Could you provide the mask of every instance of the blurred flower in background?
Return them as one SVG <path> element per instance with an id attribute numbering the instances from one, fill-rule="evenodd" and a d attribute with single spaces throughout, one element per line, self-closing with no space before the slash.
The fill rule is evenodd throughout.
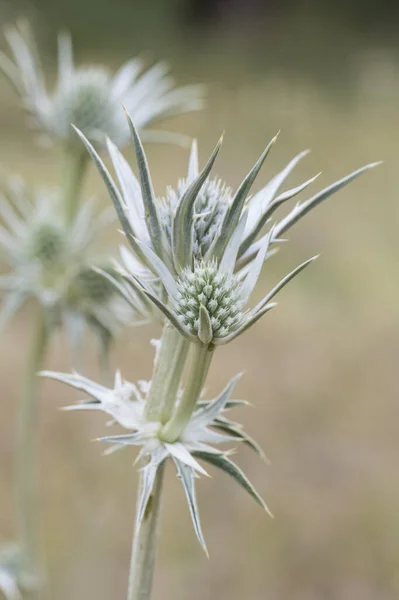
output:
<path id="1" fill-rule="evenodd" d="M 124 146 L 129 138 L 129 132 L 121 106 L 125 105 L 146 139 L 146 131 L 156 123 L 173 116 L 203 108 L 204 89 L 199 85 L 175 86 L 174 80 L 170 77 L 168 64 L 159 63 L 145 71 L 142 59 L 136 58 L 128 61 L 113 75 L 104 66 L 74 67 L 72 40 L 67 33 L 58 35 L 58 75 L 55 88 L 49 91 L 35 41 L 27 24 L 22 23 L 15 27 L 10 27 L 5 31 L 12 57 L 1 53 L 0 66 L 18 92 L 37 129 L 48 137 L 75 146 L 80 143 L 72 129 L 71 124 L 81 129 L 92 142 L 102 143 L 107 135 L 119 146 Z M 186 143 L 187 136 L 152 129 L 147 132 L 147 140 L 177 143 Z"/>

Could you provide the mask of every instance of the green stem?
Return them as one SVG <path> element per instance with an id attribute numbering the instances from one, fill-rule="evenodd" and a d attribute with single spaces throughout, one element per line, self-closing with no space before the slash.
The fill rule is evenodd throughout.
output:
<path id="1" fill-rule="evenodd" d="M 39 542 L 36 528 L 35 507 L 35 455 L 37 410 L 38 380 L 37 373 L 42 367 L 48 340 L 48 335 L 44 313 L 41 309 L 34 324 L 20 403 L 16 458 L 16 500 L 19 535 L 22 553 L 22 561 L 24 570 L 33 575 L 37 575 L 39 550 Z"/>
<path id="2" fill-rule="evenodd" d="M 169 418 L 174 406 L 186 359 L 189 342 L 186 341 L 181 335 L 170 323 L 166 323 L 164 327 L 161 343 L 152 378 L 151 385 L 146 401 L 146 419 L 149 421 L 162 421 L 166 422 Z"/>
<path id="3" fill-rule="evenodd" d="M 71 224 L 74 220 L 78 211 L 81 188 L 82 188 L 84 176 L 88 162 L 88 156 L 84 149 L 80 150 L 74 150 L 67 148 L 65 152 L 64 181 L 63 186 L 62 209 L 64 212 L 67 223 Z"/>
<path id="4" fill-rule="evenodd" d="M 161 499 L 161 495 L 165 466 L 165 462 L 158 470 L 155 481 L 153 491 L 149 499 L 143 520 L 138 531 L 135 531 L 133 536 L 132 551 L 129 578 L 129 583 L 127 600 L 150 600 L 156 559 L 158 525 Z M 140 488 L 137 496 L 140 497 Z M 142 481 L 140 477 L 140 486 L 142 485 Z"/>
<path id="5" fill-rule="evenodd" d="M 208 373 L 212 358 L 214 349 L 213 345 L 192 344 L 190 353 L 191 357 L 191 361 L 187 384 L 185 388 L 182 396 L 171 418 L 162 429 L 161 436 L 164 441 L 171 443 L 175 442 L 183 432 L 193 413 L 200 395 Z"/>

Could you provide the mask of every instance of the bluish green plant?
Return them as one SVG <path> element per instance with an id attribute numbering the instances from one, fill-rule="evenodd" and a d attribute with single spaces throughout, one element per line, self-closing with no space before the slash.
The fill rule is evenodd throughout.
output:
<path id="1" fill-rule="evenodd" d="M 158 345 L 151 382 L 141 387 L 123 380 L 118 372 L 112 390 L 77 374 L 43 373 L 88 394 L 92 398 L 71 408 L 81 410 L 99 410 L 108 414 L 130 433 L 99 438 L 110 445 L 109 453 L 130 445 L 140 447 L 137 460 L 141 466 L 128 593 L 128 600 L 146 600 L 150 599 L 155 559 L 157 527 L 163 476 L 166 462 L 173 461 L 184 490 L 196 533 L 202 547 L 206 548 L 200 524 L 195 492 L 195 483 L 198 476 L 206 473 L 200 461 L 216 466 L 234 478 L 262 507 L 266 506 L 244 474 L 230 458 L 231 450 L 219 449 L 219 444 L 246 443 L 259 452 L 258 446 L 244 431 L 241 425 L 226 417 L 226 411 L 239 403 L 230 397 L 238 376 L 233 378 L 219 395 L 208 401 L 203 398 L 204 386 L 215 350 L 244 333 L 276 304 L 271 301 L 284 286 L 312 262 L 313 258 L 302 263 L 275 285 L 255 307 L 248 309 L 247 305 L 267 259 L 272 256 L 284 233 L 310 210 L 374 165 L 370 164 L 352 173 L 298 204 L 284 217 L 273 222 L 276 209 L 311 185 L 315 178 L 281 194 L 279 189 L 304 153 L 297 156 L 261 190 L 250 197 L 250 190 L 276 138 L 272 140 L 235 192 L 210 174 L 221 145 L 220 140 L 203 169 L 199 169 L 196 143 L 192 147 L 187 176 L 179 182 L 175 191 L 169 187 L 165 198 L 156 198 L 145 153 L 137 130 L 128 116 L 139 172 L 139 181 L 115 145 L 108 140 L 108 148 L 119 183 L 118 187 L 90 141 L 82 132 L 78 132 L 104 180 L 119 217 L 130 251 L 123 251 L 124 265 L 119 272 L 122 282 L 103 270 L 104 277 L 111 281 L 129 303 L 132 294 L 144 295 L 164 319 L 163 335 Z"/>

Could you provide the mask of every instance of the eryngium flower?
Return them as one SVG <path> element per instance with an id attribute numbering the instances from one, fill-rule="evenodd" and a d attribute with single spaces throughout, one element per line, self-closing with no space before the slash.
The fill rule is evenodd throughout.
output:
<path id="1" fill-rule="evenodd" d="M 103 142 L 104 134 L 110 136 L 121 147 L 128 141 L 128 128 L 121 109 L 122 103 L 133 115 L 138 127 L 142 131 L 158 122 L 178 114 L 200 109 L 203 104 L 203 86 L 193 85 L 176 88 L 166 63 L 158 63 L 145 72 L 142 60 L 135 58 L 126 63 L 113 75 L 103 66 L 75 67 L 71 39 L 67 33 L 58 36 L 58 75 L 55 88 L 50 91 L 46 83 L 37 48 L 28 26 L 9 27 L 5 33 L 12 55 L 12 59 L 2 53 L 0 60 L 0 67 L 10 80 L 20 95 L 26 108 L 39 129 L 53 139 L 58 139 L 69 144 L 76 144 L 76 137 L 71 127 L 72 122 L 92 141 Z M 182 143 L 184 136 L 167 132 L 150 130 L 147 135 L 149 140 Z"/>
<path id="2" fill-rule="evenodd" d="M 65 325 L 75 345 L 79 344 L 85 325 L 91 325 L 99 335 L 104 343 L 122 326 L 130 322 L 134 316 L 139 322 L 147 318 L 145 296 L 142 302 L 137 294 L 129 300 L 131 307 L 136 302 L 135 313 L 106 278 L 92 269 L 92 265 L 101 266 L 107 274 L 113 271 L 108 260 L 96 253 L 94 246 L 100 234 L 109 223 L 111 215 L 109 210 L 96 214 L 91 202 L 84 203 L 72 223 L 68 225 L 59 201 L 60 191 L 51 192 L 40 190 L 30 191 L 21 179 L 13 178 L 3 184 L 0 197 L 0 216 L 4 224 L 0 228 L 0 245 L 3 260 L 7 262 L 8 272 L 0 277 L 0 287 L 3 297 L 3 304 L 0 313 L 0 329 L 26 300 L 33 297 L 44 307 L 50 326 Z"/>
<path id="3" fill-rule="evenodd" d="M 94 399 L 70 406 L 65 410 L 100 410 L 111 416 L 114 421 L 131 432 L 127 434 L 102 437 L 98 440 L 111 444 L 106 454 L 127 446 L 137 446 L 141 448 L 136 461 L 143 460 L 143 483 L 137 511 L 137 527 L 141 523 L 152 491 L 157 471 L 166 460 L 172 459 L 185 492 L 197 537 L 206 552 L 206 547 L 200 524 L 195 491 L 195 481 L 199 474 L 207 474 L 198 459 L 202 460 L 225 471 L 255 499 L 265 510 L 269 512 L 264 502 L 239 467 L 229 458 L 231 451 L 223 451 L 216 448 L 212 444 L 228 443 L 242 441 L 261 454 L 258 446 L 243 430 L 239 424 L 225 417 L 225 411 L 235 406 L 246 403 L 229 399 L 239 376 L 234 377 L 219 395 L 211 401 L 201 401 L 182 434 L 174 443 L 168 443 L 161 438 L 163 423 L 147 421 L 145 414 L 145 400 L 137 386 L 129 382 L 123 381 L 118 371 L 116 374 L 114 388 L 110 389 L 75 373 L 67 374 L 44 371 L 42 375 L 58 380 L 86 393 Z"/>
<path id="4" fill-rule="evenodd" d="M 196 143 L 192 146 L 187 177 L 179 183 L 175 192 L 169 189 L 166 201 L 155 196 L 148 164 L 140 138 L 131 118 L 127 115 L 134 142 L 140 176 L 140 184 L 114 143 L 108 141 L 108 148 L 120 186 L 119 190 L 101 159 L 85 136 L 78 132 L 100 172 L 111 196 L 126 236 L 136 256 L 148 270 L 158 276 L 167 294 L 166 299 L 150 286 L 136 269 L 131 271 L 128 279 L 134 289 L 147 295 L 184 336 L 193 341 L 219 344 L 228 342 L 246 330 L 275 305 L 269 301 L 296 275 L 314 259 L 307 260 L 281 280 L 254 309 L 247 311 L 245 307 L 260 275 L 265 260 L 274 253 L 274 248 L 284 233 L 309 211 L 377 162 L 357 170 L 295 206 L 286 216 L 272 224 L 271 220 L 277 208 L 312 184 L 317 176 L 286 192 L 279 193 L 279 189 L 289 174 L 306 152 L 298 155 L 262 189 L 250 198 L 249 191 L 276 138 L 272 139 L 256 163 L 234 193 L 217 179 L 208 179 L 221 145 L 221 139 L 200 173 Z"/>

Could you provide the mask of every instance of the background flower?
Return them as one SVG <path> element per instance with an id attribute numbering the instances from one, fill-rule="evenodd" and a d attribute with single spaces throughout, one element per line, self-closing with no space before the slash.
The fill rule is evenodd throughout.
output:
<path id="1" fill-rule="evenodd" d="M 199 85 L 189 85 L 177 88 L 169 73 L 169 67 L 164 63 L 159 63 L 145 71 L 142 60 L 137 58 L 128 61 L 113 75 L 104 66 L 75 67 L 71 39 L 68 34 L 59 34 L 58 39 L 58 75 L 55 88 L 50 90 L 46 83 L 43 69 L 35 41 L 27 24 L 21 22 L 18 26 L 6 28 L 5 34 L 12 54 L 11 60 L 5 53 L 1 55 L 0 66 L 20 95 L 37 128 L 51 139 L 57 139 L 70 145 L 76 146 L 76 137 L 71 128 L 71 122 L 83 131 L 91 141 L 103 143 L 105 134 L 109 136 L 120 146 L 127 144 L 129 133 L 121 108 L 122 104 L 133 114 L 138 127 L 144 131 L 155 123 L 179 114 L 200 109 L 203 105 L 203 88 Z M 162 131 L 150 130 L 147 135 L 150 140 L 183 143 L 188 140 L 185 136 Z"/>

